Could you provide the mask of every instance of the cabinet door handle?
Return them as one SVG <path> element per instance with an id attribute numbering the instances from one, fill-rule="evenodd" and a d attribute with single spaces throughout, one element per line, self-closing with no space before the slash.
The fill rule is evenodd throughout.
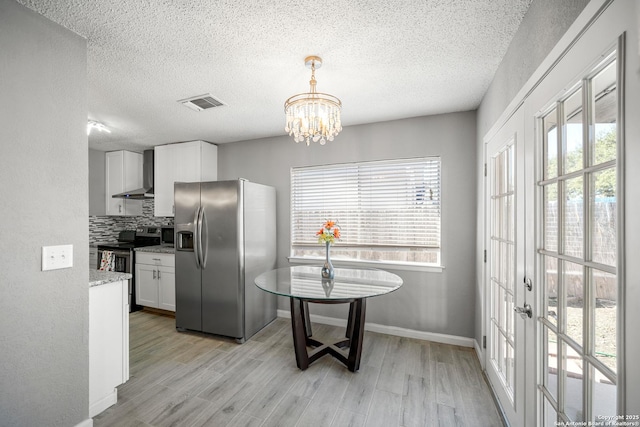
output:
<path id="1" fill-rule="evenodd" d="M 119 204 L 118 208 L 119 206 L 119 213 L 123 212 L 122 211 L 122 205 Z"/>
<path id="2" fill-rule="evenodd" d="M 153 270 L 153 278 L 155 281 L 156 277 L 156 270 Z"/>
<path id="3" fill-rule="evenodd" d="M 159 269 L 157 272 L 157 278 L 160 279 L 161 279 L 161 273 Z"/>

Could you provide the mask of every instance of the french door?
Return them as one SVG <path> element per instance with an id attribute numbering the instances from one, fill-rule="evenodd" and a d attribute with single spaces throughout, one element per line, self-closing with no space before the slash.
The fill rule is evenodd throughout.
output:
<path id="1" fill-rule="evenodd" d="M 635 261 L 639 252 L 640 173 L 634 164 L 640 157 L 640 128 L 637 119 L 640 109 L 640 73 L 638 3 L 621 0 L 592 0 L 576 22 L 580 23 L 538 71 L 539 79 L 528 83 L 522 99 L 513 99 L 514 110 L 507 111 L 484 138 L 486 173 L 484 197 L 486 261 L 485 265 L 483 331 L 487 341 L 483 355 L 487 376 L 511 426 L 614 425 L 637 423 L 640 410 L 640 365 L 634 361 L 640 351 L 637 329 L 640 317 L 634 306 L 638 301 L 640 263 Z M 531 306 L 532 319 L 508 311 L 513 308 L 526 309 L 525 302 Z"/>
<path id="2" fill-rule="evenodd" d="M 513 426 L 554 426 L 580 422 L 591 426 L 618 416 L 619 294 L 619 207 L 621 201 L 618 160 L 620 156 L 620 68 L 619 47 L 609 50 L 552 98 L 534 114 L 532 106 L 525 103 L 485 144 L 487 171 L 485 195 L 487 260 L 485 282 L 487 341 L 484 367 L 509 424 Z M 538 102 L 539 98 L 532 97 L 527 101 Z"/>
<path id="3" fill-rule="evenodd" d="M 566 425 L 571 422 L 595 423 L 616 418 L 617 413 L 618 297 L 618 235 L 617 212 L 619 199 L 617 177 L 619 105 L 618 61 L 615 49 L 574 83 L 537 118 L 540 133 L 538 137 L 542 159 L 537 185 L 539 205 L 538 260 L 541 297 L 538 323 L 541 370 L 538 382 L 541 424 L 547 426 Z"/>
<path id="4" fill-rule="evenodd" d="M 526 407 L 528 401 L 526 385 L 533 380 L 531 365 L 534 361 L 530 348 L 533 341 L 533 293 L 529 292 L 531 279 L 526 277 L 525 192 L 524 118 L 521 107 L 496 134 L 485 145 L 487 176 L 485 194 L 485 204 L 487 211 L 486 237 L 487 259 L 485 277 L 488 320 L 486 325 L 487 339 L 485 369 L 508 422 L 515 427 L 525 425 Z"/>

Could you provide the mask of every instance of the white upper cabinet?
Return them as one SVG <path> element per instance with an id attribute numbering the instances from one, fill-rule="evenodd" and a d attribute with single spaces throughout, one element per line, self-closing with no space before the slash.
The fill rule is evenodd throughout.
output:
<path id="1" fill-rule="evenodd" d="M 213 181 L 217 180 L 217 146 L 203 141 L 194 141 L 190 142 L 155 146 L 154 177 L 154 216 L 173 217 L 175 212 L 174 199 L 174 182 L 190 182 Z"/>
<path id="2" fill-rule="evenodd" d="M 142 200 L 130 200 L 119 198 L 113 198 L 112 195 L 128 191 L 137 189 L 142 187 L 142 176 L 143 154 L 123 150 L 105 153 L 106 211 L 106 215 L 127 216 L 142 215 Z"/>

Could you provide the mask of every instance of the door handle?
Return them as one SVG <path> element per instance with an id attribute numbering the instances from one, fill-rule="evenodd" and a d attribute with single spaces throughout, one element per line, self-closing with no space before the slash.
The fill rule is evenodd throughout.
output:
<path id="1" fill-rule="evenodd" d="M 159 270 L 157 270 L 157 277 L 160 281 L 161 277 L 161 271 Z"/>
<path id="2" fill-rule="evenodd" d="M 525 320 L 525 316 L 529 318 L 532 318 L 532 310 L 531 306 L 527 303 L 526 304 L 525 302 L 524 307 L 515 307 L 514 310 L 517 313 Z"/>
<path id="3" fill-rule="evenodd" d="M 155 281 L 156 277 L 156 270 L 153 270 L 153 278 Z"/>
<path id="4" fill-rule="evenodd" d="M 200 238 L 199 231 L 200 233 L 199 222 L 198 223 L 200 211 L 200 207 L 198 207 L 195 212 L 193 222 L 193 246 L 196 265 L 197 269 L 201 269 L 200 256 L 198 251 L 200 244 L 199 242 Z"/>
<path id="5" fill-rule="evenodd" d="M 199 262 L 201 269 L 204 269 L 206 265 L 205 263 L 205 259 L 203 247 L 203 232 L 204 212 L 204 208 L 200 206 L 197 221 L 198 245 Z"/>
<path id="6" fill-rule="evenodd" d="M 208 228 L 207 219 L 205 213 L 204 208 L 201 208 L 201 214 L 200 223 L 201 227 L 200 246 L 201 261 L 202 269 L 206 269 L 208 250 Z"/>

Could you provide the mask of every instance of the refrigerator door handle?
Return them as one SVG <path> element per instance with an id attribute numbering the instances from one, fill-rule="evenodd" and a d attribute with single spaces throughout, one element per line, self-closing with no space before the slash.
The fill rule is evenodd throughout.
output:
<path id="1" fill-rule="evenodd" d="M 203 224 L 204 208 L 200 207 L 199 209 L 197 226 L 198 240 L 197 247 L 198 245 L 198 253 L 200 268 L 203 269 L 205 268 L 203 249 L 202 241 L 204 233 L 203 232 Z"/>
<path id="2" fill-rule="evenodd" d="M 196 264 L 197 269 L 201 268 L 199 252 L 198 251 L 200 244 L 200 233 L 199 224 L 198 220 L 199 220 L 200 207 L 198 207 L 195 212 L 193 223 L 194 225 L 194 231 L 193 235 L 194 239 L 194 253 Z"/>
<path id="3" fill-rule="evenodd" d="M 205 213 L 204 208 L 201 208 L 201 218 L 200 220 L 201 228 L 203 231 L 200 237 L 200 244 L 201 264 L 203 271 L 206 267 L 207 262 L 208 246 L 208 235 L 209 233 L 207 221 Z"/>

